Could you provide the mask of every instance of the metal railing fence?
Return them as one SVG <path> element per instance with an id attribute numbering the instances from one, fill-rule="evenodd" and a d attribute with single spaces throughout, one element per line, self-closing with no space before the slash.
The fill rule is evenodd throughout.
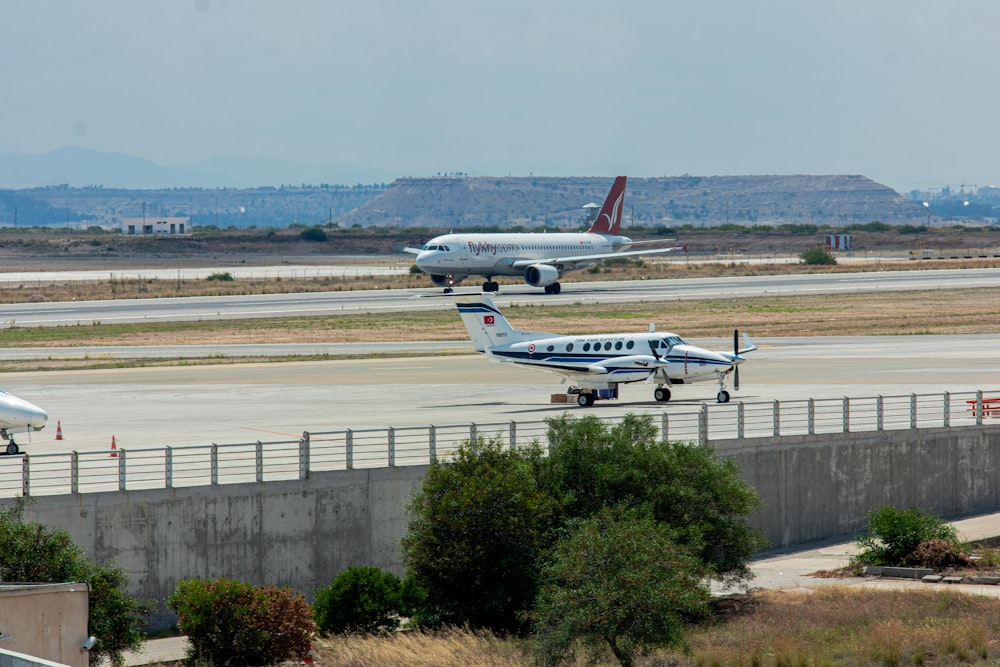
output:
<path id="1" fill-rule="evenodd" d="M 312 472 L 420 465 L 452 456 L 462 443 L 495 437 L 510 448 L 546 443 L 548 425 L 546 421 L 500 422 L 304 432 L 300 439 L 139 449 L 15 455 L 0 457 L 0 496 L 51 495 L 307 479 Z M 967 393 L 856 397 L 780 401 L 674 406 L 654 416 L 661 440 L 690 441 L 704 445 L 716 440 L 978 425 L 1000 416 L 1000 398 L 985 398 L 981 390 Z M 600 418 L 610 423 L 619 423 L 623 416 Z"/>

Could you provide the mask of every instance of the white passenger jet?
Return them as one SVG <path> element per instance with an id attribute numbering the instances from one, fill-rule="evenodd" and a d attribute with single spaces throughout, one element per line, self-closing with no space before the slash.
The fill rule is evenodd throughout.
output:
<path id="1" fill-rule="evenodd" d="M 43 429 L 49 417 L 46 411 L 27 401 L 9 394 L 6 390 L 0 388 L 0 435 L 5 442 L 7 440 L 6 453 L 11 455 L 19 453 L 19 447 L 13 438 L 14 433 L 37 431 Z"/>
<path id="2" fill-rule="evenodd" d="M 522 276 L 528 285 L 545 288 L 546 294 L 558 294 L 561 290 L 559 280 L 565 272 L 582 269 L 607 259 L 622 257 L 662 254 L 681 249 L 687 250 L 685 246 L 629 251 L 629 247 L 640 243 L 620 234 L 626 176 L 619 176 L 615 180 L 599 214 L 589 230 L 584 233 L 454 233 L 435 237 L 420 249 L 408 247 L 403 251 L 416 255 L 416 266 L 429 275 L 433 284 L 444 288 L 445 293 L 453 293 L 453 287 L 470 275 L 484 275 L 483 292 L 499 292 L 494 276 Z"/>
<path id="3" fill-rule="evenodd" d="M 734 332 L 734 352 L 715 352 L 691 345 L 674 333 L 657 333 L 651 324 L 649 332 L 616 334 L 561 335 L 515 330 L 488 297 L 456 305 L 476 349 L 495 361 L 511 363 L 556 374 L 574 383 L 567 393 L 576 394 L 579 406 L 590 407 L 596 399 L 618 398 L 618 384 L 638 382 L 655 382 L 654 399 L 664 403 L 671 398 L 670 386 L 705 381 L 718 380 L 717 402 L 725 403 L 731 399 L 725 387 L 725 377 L 734 374 L 734 389 L 739 390 L 738 365 L 745 361 L 743 354 L 757 349 L 747 335 L 743 335 L 744 347 L 738 348 L 738 332 Z"/>

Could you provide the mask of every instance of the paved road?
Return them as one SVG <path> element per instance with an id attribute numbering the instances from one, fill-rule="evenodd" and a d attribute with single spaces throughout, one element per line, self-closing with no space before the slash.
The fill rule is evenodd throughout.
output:
<path id="1" fill-rule="evenodd" d="M 395 312 L 415 310 L 440 310 L 453 307 L 454 295 L 443 295 L 438 288 L 422 289 L 350 291 L 335 292 L 77 302 L 10 304 L 0 305 L 0 326 L 66 326 L 74 324 L 204 320 L 327 315 L 363 312 Z M 932 289 L 966 289 L 1000 286 L 1000 269 L 964 269 L 960 270 L 884 271 L 843 274 L 792 275 L 637 281 L 565 283 L 561 295 L 545 295 L 541 290 L 524 285 L 504 286 L 494 300 L 499 306 L 590 303 L 608 303 L 749 297 L 762 295 L 843 294 Z M 477 286 L 457 288 L 456 296 L 478 295 L 482 292 Z"/>

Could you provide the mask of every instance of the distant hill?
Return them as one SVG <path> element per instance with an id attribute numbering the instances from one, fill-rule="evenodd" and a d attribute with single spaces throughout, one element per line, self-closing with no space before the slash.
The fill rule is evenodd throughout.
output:
<path id="1" fill-rule="evenodd" d="M 239 188 L 165 187 L 141 189 L 57 186 L 0 190 L 0 225 L 36 226 L 119 227 L 123 218 L 188 217 L 194 227 L 213 225 L 220 228 L 285 227 L 293 223 L 312 225 L 335 223 L 342 227 L 459 228 L 539 228 L 579 229 L 587 225 L 584 204 L 601 204 L 613 180 L 609 177 L 464 177 L 403 178 L 386 185 L 317 185 Z M 629 178 L 625 199 L 625 226 L 710 226 L 728 223 L 747 225 L 818 224 L 835 226 L 880 221 L 892 224 L 926 224 L 928 210 L 864 176 L 835 175 L 833 176 L 732 176 L 653 178 Z"/>
<path id="2" fill-rule="evenodd" d="M 625 225 L 691 224 L 695 225 L 740 224 L 824 224 L 843 225 L 877 220 L 888 223 L 913 223 L 926 219 L 926 210 L 887 187 L 858 175 L 736 176 L 629 178 L 625 199 Z M 337 220 L 343 225 L 380 225 L 430 227 L 508 226 L 573 228 L 585 225 L 584 204 L 603 202 L 613 178 L 465 177 L 461 178 L 407 178 L 398 180 L 376 197 Z"/>

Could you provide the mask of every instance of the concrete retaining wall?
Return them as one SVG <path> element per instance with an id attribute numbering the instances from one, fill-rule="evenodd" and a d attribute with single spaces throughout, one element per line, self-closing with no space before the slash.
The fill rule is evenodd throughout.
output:
<path id="1" fill-rule="evenodd" d="M 129 574 L 131 594 L 160 602 L 149 623 L 152 630 L 168 630 L 177 619 L 163 603 L 182 579 L 224 577 L 259 585 L 270 584 L 290 587 L 305 594 L 310 601 L 317 586 L 329 585 L 340 572 L 352 565 L 371 565 L 401 574 L 403 570 L 399 542 L 406 529 L 405 507 L 410 497 L 419 490 L 425 466 L 315 473 L 309 480 L 40 497 L 26 508 L 26 519 L 66 530 L 96 563 L 123 566 Z"/>
<path id="2" fill-rule="evenodd" d="M 773 547 L 788 546 L 860 533 L 866 526 L 869 511 L 888 504 L 901 509 L 917 506 L 943 517 L 996 510 L 1000 505 L 1000 426 L 983 426 L 832 434 L 816 436 L 797 436 L 709 442 L 718 454 L 736 461 L 746 481 L 757 490 L 766 506 L 755 515 L 754 524 L 765 529 Z"/>
<path id="3" fill-rule="evenodd" d="M 128 570 L 133 595 L 162 602 L 150 622 L 151 630 L 168 629 L 176 619 L 162 603 L 181 579 L 226 577 L 258 585 L 290 586 L 311 600 L 317 587 L 326 586 L 349 565 L 370 565 L 403 574 L 399 542 L 406 529 L 405 506 L 420 486 L 425 466 L 314 473 L 309 480 L 41 497 L 27 508 L 27 519 L 66 529 L 97 563 L 113 563 Z M 1000 425 L 719 441 L 709 443 L 721 455 L 733 459 L 767 504 L 754 518 L 754 524 L 764 528 L 773 546 L 786 546 L 854 534 L 864 528 L 869 511 L 887 503 L 900 508 L 916 505 L 945 516 L 996 510 L 1000 503 Z"/>

